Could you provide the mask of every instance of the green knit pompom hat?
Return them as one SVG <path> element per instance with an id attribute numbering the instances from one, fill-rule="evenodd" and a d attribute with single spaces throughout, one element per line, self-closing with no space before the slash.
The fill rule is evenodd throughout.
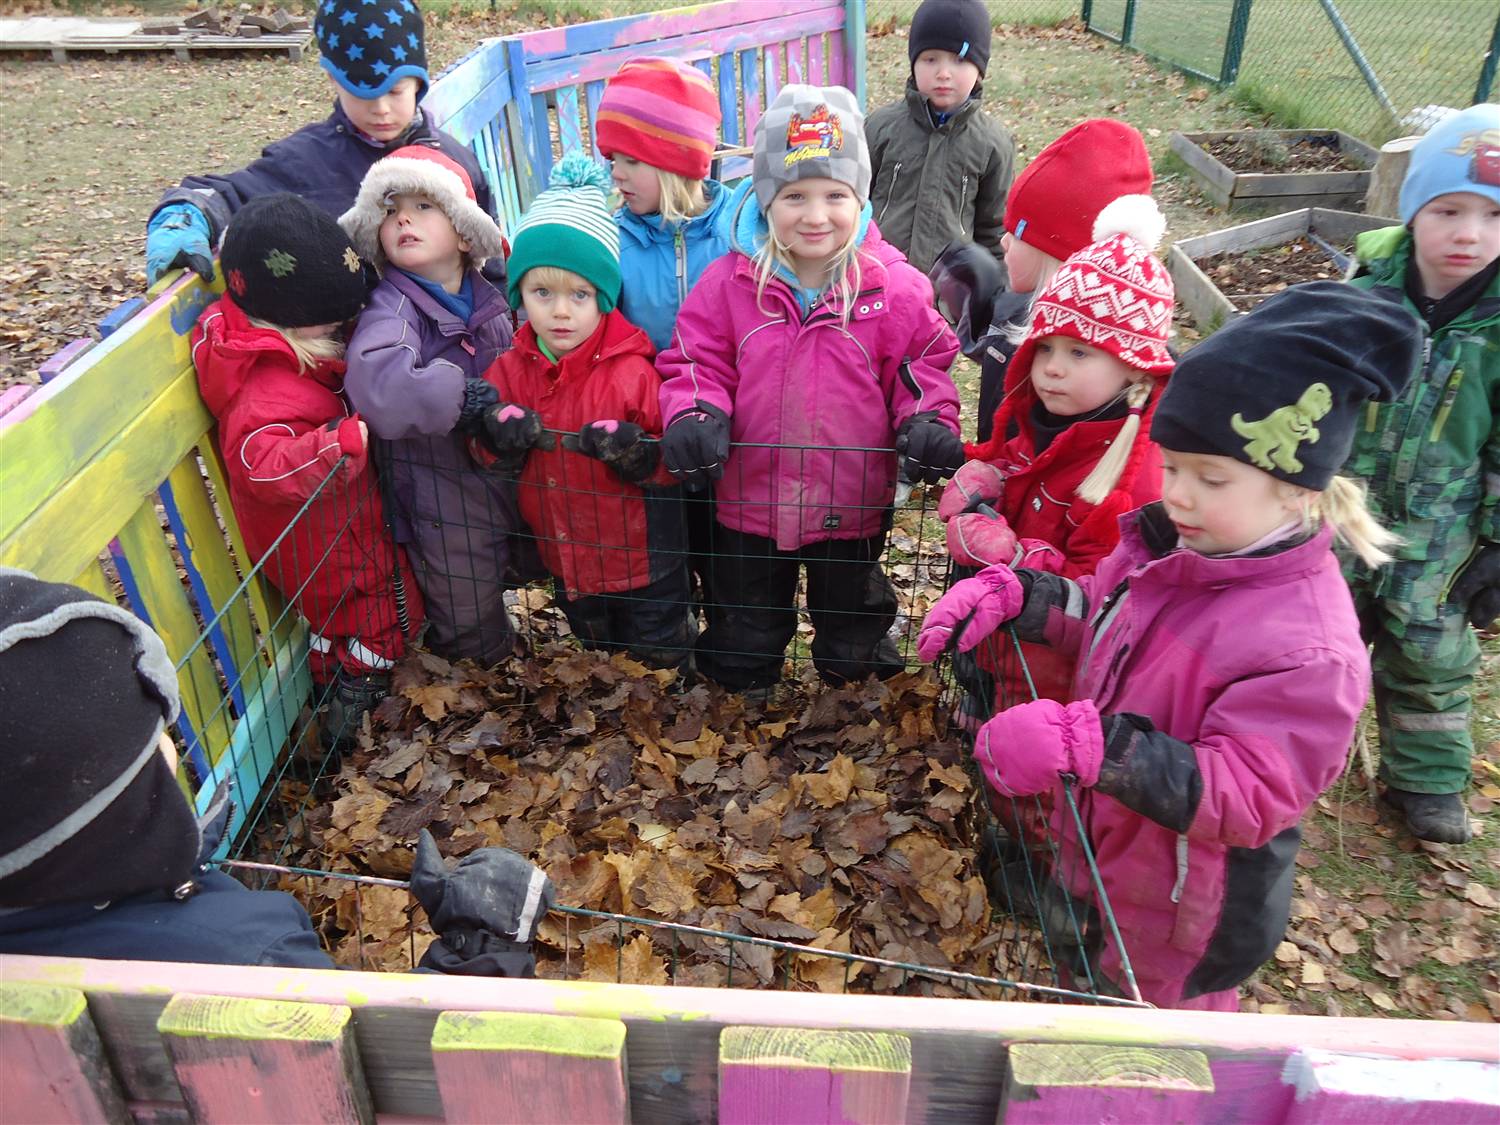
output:
<path id="1" fill-rule="evenodd" d="M 521 283 L 527 271 L 539 267 L 556 267 L 582 276 L 596 288 L 599 309 L 606 314 L 617 306 L 621 287 L 620 255 L 618 229 L 606 203 L 611 181 L 605 169 L 579 152 L 564 157 L 552 171 L 549 187 L 535 199 L 515 229 L 508 266 L 508 296 L 512 307 L 521 308 Z"/>

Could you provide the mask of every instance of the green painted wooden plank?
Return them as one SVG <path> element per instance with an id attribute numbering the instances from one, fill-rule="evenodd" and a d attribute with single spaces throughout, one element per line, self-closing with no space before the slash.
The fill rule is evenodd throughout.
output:
<path id="1" fill-rule="evenodd" d="M 441 1014 L 433 1030 L 431 1046 L 433 1051 L 469 1051 L 532 1050 L 584 1058 L 619 1058 L 624 1047 L 625 1025 L 618 1020 L 519 1012 L 468 1012 L 448 1011 Z"/>

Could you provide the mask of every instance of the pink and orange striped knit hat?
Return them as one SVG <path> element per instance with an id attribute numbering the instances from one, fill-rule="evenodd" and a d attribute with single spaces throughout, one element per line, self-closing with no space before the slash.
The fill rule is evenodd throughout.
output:
<path id="1" fill-rule="evenodd" d="M 612 159 L 617 152 L 657 168 L 699 181 L 708 175 L 721 117 L 716 94 L 708 76 L 696 68 L 672 59 L 651 57 L 628 60 L 607 84 L 600 102 L 595 126 L 599 153 Z"/>

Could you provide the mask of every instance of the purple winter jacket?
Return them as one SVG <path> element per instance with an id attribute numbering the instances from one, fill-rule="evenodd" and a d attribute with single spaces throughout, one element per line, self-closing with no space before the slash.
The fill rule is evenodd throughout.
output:
<path id="1" fill-rule="evenodd" d="M 714 492 L 718 522 L 738 531 L 772 539 L 782 551 L 832 539 L 864 539 L 880 533 L 897 484 L 896 430 L 914 414 L 929 413 L 958 434 L 958 397 L 947 372 L 958 351 L 957 339 L 934 307 L 931 283 L 869 224 L 861 248 L 862 282 L 845 328 L 836 296 L 830 294 L 803 319 L 797 298 L 785 281 L 773 276 L 758 300 L 754 263 L 740 248 L 746 244 L 744 214 L 737 223 L 736 249 L 708 266 L 680 309 L 672 347 L 660 356 L 662 418 L 667 423 L 702 402 L 731 416 L 731 442 L 752 444 L 732 449 Z"/>
<path id="2" fill-rule="evenodd" d="M 389 511 L 398 542 L 406 543 L 428 604 L 428 646 L 446 657 L 468 656 L 489 664 L 507 654 L 513 637 L 501 600 L 509 553 L 508 537 L 518 525 L 513 484 L 478 468 L 469 456 L 463 435 L 455 432 L 466 379 L 477 378 L 511 344 L 512 326 L 503 294 L 475 272 L 471 274 L 475 308 L 466 324 L 398 270 L 389 269 L 361 315 L 348 345 L 345 393 L 381 444 L 377 448 L 390 496 Z"/>
<path id="3" fill-rule="evenodd" d="M 1093 700 L 1101 716 L 1141 716 L 1123 759 L 1106 760 L 1096 787 L 1079 790 L 1078 801 L 1105 887 L 1144 998 L 1164 1007 L 1235 1008 L 1234 988 L 1272 955 L 1288 923 L 1302 815 L 1340 772 L 1368 691 L 1369 665 L 1350 594 L 1333 553 L 1328 528 L 1285 550 L 1239 557 L 1212 557 L 1176 547 L 1176 534 L 1157 503 L 1121 518 L 1122 540 L 1091 575 L 1073 582 L 1054 576 L 1034 580 L 1017 628 L 1044 618 L 1043 638 L 1080 656 L 1074 698 Z M 1100 967 L 1110 980 L 1123 982 L 1119 949 L 1107 938 Z M 1053 804 L 1053 831 L 1077 841 L 1072 819 L 1060 797 Z"/>

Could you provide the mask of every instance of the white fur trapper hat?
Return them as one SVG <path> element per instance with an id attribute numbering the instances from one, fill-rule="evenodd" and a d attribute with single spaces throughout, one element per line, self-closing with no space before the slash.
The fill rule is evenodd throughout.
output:
<path id="1" fill-rule="evenodd" d="M 487 260 L 504 254 L 502 234 L 496 223 L 477 203 L 472 181 L 462 166 L 437 149 L 421 146 L 405 146 L 378 160 L 366 173 L 353 206 L 340 217 L 339 222 L 360 254 L 384 270 L 386 261 L 379 239 L 379 228 L 385 216 L 386 201 L 395 194 L 424 195 L 438 205 L 449 219 L 458 235 L 469 244 L 474 267 L 479 268 Z"/>

